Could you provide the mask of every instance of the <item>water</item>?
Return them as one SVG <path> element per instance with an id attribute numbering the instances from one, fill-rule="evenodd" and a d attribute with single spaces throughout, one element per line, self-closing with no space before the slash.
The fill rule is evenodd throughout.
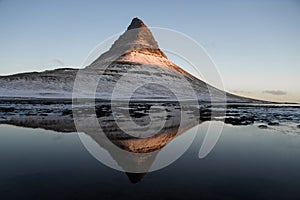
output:
<path id="1" fill-rule="evenodd" d="M 205 122 L 200 124 L 197 136 L 190 148 L 175 162 L 164 169 L 146 174 L 142 178 L 137 175 L 128 174 L 114 170 L 103 165 L 90 155 L 81 142 L 77 133 L 65 133 L 48 130 L 18 127 L 10 125 L 0 125 L 0 199 L 7 199 L 131 199 L 260 199 L 298 199 L 300 194 L 300 135 L 284 134 L 278 131 L 258 129 L 257 125 L 243 126 L 237 126 L 225 125 L 222 134 L 215 147 L 205 159 L 198 159 L 199 149 L 204 137 L 204 133 L 209 123 L 221 123 L 219 122 Z M 138 178 L 138 183 L 131 183 Z"/>

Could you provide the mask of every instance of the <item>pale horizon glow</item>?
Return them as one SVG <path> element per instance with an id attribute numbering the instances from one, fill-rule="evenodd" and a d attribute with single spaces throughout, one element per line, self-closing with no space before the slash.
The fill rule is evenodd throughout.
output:
<path id="1" fill-rule="evenodd" d="M 0 5 L 0 24 L 1 28 L 0 37 L 0 75 L 6 75 L 23 72 L 41 71 L 64 67 L 81 67 L 82 63 L 91 50 L 98 44 L 113 35 L 125 31 L 133 17 L 140 17 L 149 27 L 159 27 L 172 29 L 184 33 L 202 45 L 216 64 L 224 83 L 226 91 L 239 95 L 273 101 L 300 102 L 300 82 L 298 78 L 300 74 L 300 3 L 293 0 L 282 1 L 278 0 L 270 1 L 192 1 L 188 2 L 180 1 L 132 1 L 128 2 L 106 1 L 71 1 L 67 0 L 41 1 L 32 0 L 26 1 L 17 1 L 1 0 Z M 184 64 L 180 67 L 188 71 L 193 72 L 188 66 Z M 180 61 L 170 59 L 179 65 Z M 111 12 L 117 8 L 118 12 Z"/>

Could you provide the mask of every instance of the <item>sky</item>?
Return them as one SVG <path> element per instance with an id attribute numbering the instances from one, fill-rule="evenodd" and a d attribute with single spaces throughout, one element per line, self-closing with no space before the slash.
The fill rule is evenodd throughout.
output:
<path id="1" fill-rule="evenodd" d="M 300 1 L 280 0 L 263 0 L 193 1 L 168 0 L 164 1 L 129 1 L 96 1 L 88 0 L 84 1 L 58 0 L 45 1 L 33 0 L 22 1 L 12 0 L 0 0 L 0 75 L 5 75 L 22 72 L 39 71 L 61 67 L 81 67 L 89 52 L 100 43 L 113 35 L 123 33 L 133 17 L 139 17 L 149 26 L 167 28 L 183 33 L 202 45 L 215 64 L 221 76 L 226 91 L 245 96 L 275 101 L 300 102 L 300 83 L 299 79 L 300 71 Z M 183 63 L 182 68 L 189 70 Z"/>

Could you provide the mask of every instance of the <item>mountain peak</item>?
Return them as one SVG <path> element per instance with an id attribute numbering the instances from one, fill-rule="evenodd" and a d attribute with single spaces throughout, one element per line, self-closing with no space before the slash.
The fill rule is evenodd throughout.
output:
<path id="1" fill-rule="evenodd" d="M 128 26 L 127 30 L 129 30 L 139 28 L 147 28 L 147 27 L 142 20 L 136 17 L 134 18 L 133 18 L 130 25 Z"/>
<path id="2" fill-rule="evenodd" d="M 133 52 L 137 52 L 144 55 L 150 55 L 163 58 L 167 58 L 165 54 L 160 50 L 158 44 L 155 39 L 150 30 L 144 23 L 141 19 L 136 17 L 132 19 L 132 20 L 126 31 L 118 38 L 107 52 L 103 54 L 97 59 L 93 62 L 96 63 L 99 61 L 107 60 L 121 60 L 118 58 L 124 58 L 124 56 L 129 54 Z M 130 58 L 131 62 L 138 62 L 136 59 Z"/>

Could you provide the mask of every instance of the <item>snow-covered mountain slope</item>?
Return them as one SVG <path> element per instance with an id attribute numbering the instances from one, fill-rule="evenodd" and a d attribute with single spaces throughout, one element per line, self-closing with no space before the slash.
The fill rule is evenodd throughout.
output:
<path id="1" fill-rule="evenodd" d="M 60 69 L 42 72 L 26 73 L 0 77 L 0 97 L 26 97 L 49 98 L 72 98 L 73 89 L 83 97 L 91 97 L 93 92 L 88 88 L 91 83 L 98 83 L 95 97 L 103 99 L 111 99 L 113 94 L 115 99 L 121 99 L 132 98 L 138 100 L 175 100 L 179 98 L 186 100 L 193 99 L 193 95 L 201 101 L 226 101 L 225 96 L 229 101 L 240 102 L 250 102 L 254 100 L 230 94 L 215 88 L 198 79 L 170 61 L 164 53 L 159 48 L 151 32 L 141 20 L 134 18 L 125 33 L 119 37 L 108 51 L 103 54 L 87 67 L 81 70 L 73 69 Z M 74 82 L 79 71 L 81 75 L 79 81 L 81 88 L 77 87 L 78 80 L 74 89 Z"/>
<path id="2" fill-rule="evenodd" d="M 58 69 L 49 71 L 17 74 L 8 76 L 0 76 L 0 97 L 29 97 L 52 98 L 70 98 L 72 94 L 73 83 L 76 76 L 78 69 L 61 68 L 63 69 Z"/>

